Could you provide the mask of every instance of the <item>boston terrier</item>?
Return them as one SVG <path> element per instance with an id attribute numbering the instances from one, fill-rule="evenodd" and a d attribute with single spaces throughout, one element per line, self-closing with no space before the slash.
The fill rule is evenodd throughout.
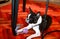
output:
<path id="1" fill-rule="evenodd" d="M 32 29 L 36 32 L 35 33 L 27 37 L 26 39 L 31 39 L 35 37 L 41 36 L 41 33 L 39 27 L 42 22 L 42 18 L 39 11 L 38 13 L 37 11 L 37 14 L 32 11 L 31 8 L 29 8 L 30 12 L 27 17 L 26 20 L 26 21 L 28 24 L 28 26 L 21 29 L 17 30 L 17 34 L 24 33 L 28 33 L 29 28 L 30 29 Z"/>

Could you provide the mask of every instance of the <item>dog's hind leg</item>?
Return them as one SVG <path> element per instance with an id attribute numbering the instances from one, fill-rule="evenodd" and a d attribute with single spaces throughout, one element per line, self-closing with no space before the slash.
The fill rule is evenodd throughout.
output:
<path id="1" fill-rule="evenodd" d="M 39 28 L 39 26 L 35 26 L 37 27 L 33 27 L 33 29 L 35 32 L 35 34 L 33 34 L 26 38 L 27 39 L 31 39 L 35 37 L 37 37 L 41 35 Z"/>

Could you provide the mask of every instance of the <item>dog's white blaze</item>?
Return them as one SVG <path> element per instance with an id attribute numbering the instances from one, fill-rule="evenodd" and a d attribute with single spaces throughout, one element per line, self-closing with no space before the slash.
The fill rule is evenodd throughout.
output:
<path id="1" fill-rule="evenodd" d="M 30 14 L 28 14 L 28 17 L 26 19 L 26 22 L 29 23 L 29 20 L 27 20 L 28 19 L 30 19 L 28 18 L 32 15 Z"/>
<path id="2" fill-rule="evenodd" d="M 29 14 L 28 16 L 28 20 L 29 18 L 31 14 Z"/>

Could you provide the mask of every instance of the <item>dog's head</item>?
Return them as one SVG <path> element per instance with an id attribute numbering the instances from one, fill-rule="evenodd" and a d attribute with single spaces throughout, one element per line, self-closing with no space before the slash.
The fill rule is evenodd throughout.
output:
<path id="1" fill-rule="evenodd" d="M 27 23 L 37 23 L 38 19 L 40 15 L 40 11 L 39 13 L 38 11 L 36 15 L 31 9 L 32 8 L 29 8 L 30 12 L 27 17 L 26 20 Z"/>

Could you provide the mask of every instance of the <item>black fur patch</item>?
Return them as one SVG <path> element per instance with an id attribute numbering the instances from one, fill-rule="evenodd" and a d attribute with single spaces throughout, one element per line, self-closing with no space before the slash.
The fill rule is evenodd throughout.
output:
<path id="1" fill-rule="evenodd" d="M 37 15 L 38 14 L 32 13 L 31 14 L 29 18 L 29 23 L 37 23 L 38 18 Z"/>
<path id="2" fill-rule="evenodd" d="M 41 31 L 45 30 L 44 31 L 48 29 L 50 26 L 52 22 L 52 18 L 51 17 L 47 15 L 46 20 L 47 21 L 44 20 L 45 18 L 43 14 L 42 19 L 42 23 L 40 25 L 40 27 L 39 27 Z"/>

